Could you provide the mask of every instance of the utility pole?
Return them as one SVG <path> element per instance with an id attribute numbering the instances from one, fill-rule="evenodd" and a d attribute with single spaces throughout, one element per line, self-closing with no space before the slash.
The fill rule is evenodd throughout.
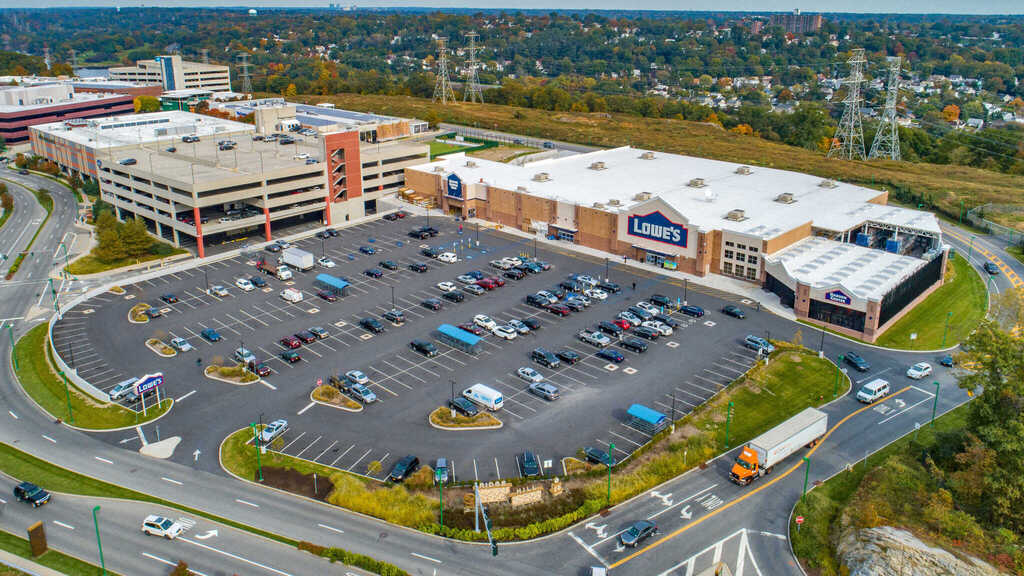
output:
<path id="1" fill-rule="evenodd" d="M 610 442 L 609 447 L 607 469 L 608 473 L 606 506 L 610 506 L 611 488 L 611 483 L 612 467 L 614 462 L 614 458 L 612 454 L 615 448 L 615 444 Z"/>
<path id="2" fill-rule="evenodd" d="M 99 556 L 101 564 L 102 575 L 105 576 L 107 575 L 99 530 L 98 525 L 98 520 L 97 513 L 102 508 L 98 505 L 92 508 L 92 516 L 94 521 L 94 525 L 97 543 L 99 551 Z"/>
<path id="3" fill-rule="evenodd" d="M 734 402 L 730 401 L 727 406 L 726 436 L 725 446 L 728 451 L 730 444 L 729 434 L 730 436 L 730 428 L 731 418 L 733 411 L 734 406 Z"/>
<path id="4" fill-rule="evenodd" d="M 802 501 L 806 495 L 809 477 L 810 459 L 806 455 L 803 459 L 805 466 L 805 477 L 803 485 L 803 489 L 801 499 Z"/>
<path id="5" fill-rule="evenodd" d="M 70 398 L 69 386 L 68 384 L 67 377 L 64 371 L 60 371 L 59 373 L 63 380 L 65 386 L 66 398 L 66 403 L 68 414 L 68 422 L 74 425 L 74 420 Z"/>
<path id="6" fill-rule="evenodd" d="M 836 398 L 838 394 L 838 389 L 840 377 L 840 366 L 844 361 L 845 355 L 839 355 L 838 360 L 836 367 L 833 398 Z"/>
<path id="7" fill-rule="evenodd" d="M 447 37 L 437 37 L 438 49 L 437 71 L 434 91 L 432 101 L 436 103 L 439 99 L 443 105 L 456 101 L 449 74 L 448 65 L 448 56 Z"/>
<path id="8" fill-rule="evenodd" d="M 484 101 L 478 75 L 478 71 L 479 63 L 477 59 L 477 49 L 476 40 L 479 36 L 474 30 L 466 34 L 469 41 L 469 49 L 468 47 L 469 59 L 467 64 L 469 75 L 468 74 L 467 85 L 464 94 L 464 101 L 484 103 Z"/>
<path id="9" fill-rule="evenodd" d="M 260 458 L 261 444 L 260 435 L 259 437 L 260 432 L 257 431 L 257 423 L 252 421 L 251 426 L 253 430 L 256 452 L 256 456 L 258 472 L 258 481 L 263 482 L 262 468 Z"/>
<path id="10" fill-rule="evenodd" d="M 843 84 L 847 85 L 847 94 L 844 100 L 844 111 L 827 154 L 828 158 L 839 158 L 849 160 L 861 160 L 865 158 L 861 109 L 862 103 L 861 86 L 864 81 L 863 74 L 863 67 L 866 62 L 864 48 L 853 49 L 850 58 L 846 61 L 850 66 L 850 76 L 843 80 Z"/>
<path id="11" fill-rule="evenodd" d="M 11 344 L 13 365 L 16 372 L 19 370 L 18 363 L 17 353 L 16 348 L 16 344 L 13 335 L 13 323 L 8 325 L 10 342 Z"/>
<path id="12" fill-rule="evenodd" d="M 900 161 L 901 157 L 896 107 L 898 103 L 902 56 L 889 57 L 889 72 L 886 101 L 884 111 L 869 154 L 869 159 L 882 158 Z"/>

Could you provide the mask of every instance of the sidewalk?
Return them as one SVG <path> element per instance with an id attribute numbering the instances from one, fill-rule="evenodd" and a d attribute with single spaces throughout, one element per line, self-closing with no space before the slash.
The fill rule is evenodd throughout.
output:
<path id="1" fill-rule="evenodd" d="M 13 554 L 4 550 L 0 550 L 0 565 L 5 565 L 27 573 L 33 576 L 63 576 L 62 573 L 36 563 L 33 561 Z"/>

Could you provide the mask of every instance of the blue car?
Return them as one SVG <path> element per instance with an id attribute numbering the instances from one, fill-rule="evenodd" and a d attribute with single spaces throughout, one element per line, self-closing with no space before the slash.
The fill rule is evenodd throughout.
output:
<path id="1" fill-rule="evenodd" d="M 376 249 L 370 246 L 361 246 L 359 249 L 360 252 L 367 255 L 372 255 L 376 253 Z"/>
<path id="2" fill-rule="evenodd" d="M 217 342 L 222 339 L 221 335 L 215 330 L 211 328 L 208 328 L 201 331 L 200 336 L 210 342 Z"/>
<path id="3" fill-rule="evenodd" d="M 617 364 L 622 362 L 626 359 L 623 353 L 614 348 L 605 348 L 596 353 L 597 357 L 610 361 Z"/>

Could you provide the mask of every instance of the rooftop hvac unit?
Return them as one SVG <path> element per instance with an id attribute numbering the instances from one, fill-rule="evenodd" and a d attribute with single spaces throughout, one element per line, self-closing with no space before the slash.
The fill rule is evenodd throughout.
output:
<path id="1" fill-rule="evenodd" d="M 633 200 L 639 202 L 650 200 L 653 194 L 649 192 L 639 192 L 633 196 Z"/>
<path id="2" fill-rule="evenodd" d="M 612 199 L 608 200 L 607 205 L 617 207 L 622 205 L 621 201 L 617 199 Z"/>
<path id="3" fill-rule="evenodd" d="M 545 172 L 539 172 L 533 176 L 532 180 L 538 182 L 545 182 L 551 180 L 549 173 Z"/>
<path id="4" fill-rule="evenodd" d="M 780 203 L 787 204 L 791 204 L 796 202 L 796 199 L 792 193 L 783 193 L 779 195 L 775 198 L 775 201 Z"/>
<path id="5" fill-rule="evenodd" d="M 651 151 L 645 151 L 640 155 L 640 159 L 648 160 L 652 160 L 655 159 L 655 154 Z"/>
<path id="6" fill-rule="evenodd" d="M 738 222 L 746 220 L 745 211 L 742 209 L 735 209 L 729 211 L 726 216 L 727 220 Z"/>
<path id="7" fill-rule="evenodd" d="M 717 193 L 713 189 L 709 188 L 704 188 L 704 197 L 705 201 L 710 203 L 715 201 L 717 198 Z"/>
<path id="8" fill-rule="evenodd" d="M 606 166 L 604 162 L 602 161 L 598 161 L 594 162 L 589 165 L 589 169 L 598 171 L 601 170 L 605 170 Z"/>
<path id="9" fill-rule="evenodd" d="M 438 165 L 433 168 L 433 172 L 436 173 L 443 173 L 446 171 L 445 170 L 444 166 L 442 166 Z"/>
<path id="10" fill-rule="evenodd" d="M 837 187 L 837 183 L 830 179 L 824 179 L 819 183 L 819 187 L 832 189 Z"/>
<path id="11" fill-rule="evenodd" d="M 748 175 L 752 173 L 751 167 L 743 165 L 745 166 L 739 166 L 735 171 L 736 174 L 744 175 Z"/>
<path id="12" fill-rule="evenodd" d="M 468 159 L 463 166 L 473 168 L 477 167 L 477 165 L 474 160 Z"/>
<path id="13" fill-rule="evenodd" d="M 694 188 L 705 188 L 706 184 L 703 178 L 694 178 L 689 181 L 687 185 Z"/>
<path id="14" fill-rule="evenodd" d="M 516 191 L 522 193 L 523 193 L 527 192 L 527 188 L 524 186 L 520 186 L 522 185 L 518 186 L 517 185 Z"/>
<path id="15" fill-rule="evenodd" d="M 596 202 L 594 203 L 593 204 L 593 208 L 600 209 L 604 209 L 605 207 L 606 206 L 602 203 L 600 202 Z"/>

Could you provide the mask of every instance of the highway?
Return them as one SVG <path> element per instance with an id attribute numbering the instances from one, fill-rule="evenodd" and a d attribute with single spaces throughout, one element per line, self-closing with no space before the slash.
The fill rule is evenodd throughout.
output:
<path id="1" fill-rule="evenodd" d="M 500 555 L 494 559 L 486 546 L 442 540 L 315 502 L 200 470 L 197 461 L 189 465 L 149 458 L 53 422 L 23 395 L 11 371 L 7 338 L 0 340 L 3 367 L 0 371 L 0 433 L 7 443 L 72 470 L 298 540 L 342 547 L 393 563 L 415 574 L 514 575 L 525 574 L 585 574 L 588 566 L 606 564 L 617 574 L 691 574 L 719 559 L 728 563 L 734 574 L 800 575 L 787 542 L 788 515 L 802 488 L 805 475 L 798 456 L 790 459 L 773 475 L 741 489 L 726 478 L 731 453 L 613 509 L 607 516 L 588 519 L 558 534 L 532 542 L 500 545 Z M 99 504 L 107 567 L 123 574 L 166 574 L 169 562 L 185 559 L 205 574 L 346 574 L 346 568 L 328 564 L 306 553 L 177 512 L 171 516 L 196 522 L 183 539 L 168 542 L 140 535 L 137 528 L 145 514 L 162 512 L 159 507 L 96 498 L 57 496 L 52 504 L 37 510 L 11 501 L 0 518 L 0 527 L 20 535 L 33 519 L 45 520 L 53 546 L 99 563 L 88 510 Z M 871 371 L 853 376 L 858 381 L 883 375 L 898 392 L 877 406 L 865 407 L 845 395 L 826 407 L 833 432 L 811 455 L 810 484 L 825 479 L 874 450 L 928 422 L 934 407 L 939 414 L 967 400 L 967 395 L 956 387 L 951 373 L 938 367 L 934 378 L 913 382 L 902 376 L 907 366 L 922 359 L 936 365 L 937 352 L 903 353 L 868 347 L 828 335 L 823 338 L 824 352 L 831 357 L 855 349 L 873 364 Z M 54 196 L 57 208 L 34 251 L 41 255 L 27 260 L 17 279 L 42 280 L 53 266 L 54 250 L 73 220 L 74 202 L 67 191 L 58 189 Z M 41 298 L 39 284 L 0 283 L 0 318 L 22 318 Z M 634 551 L 619 549 L 614 536 L 631 521 L 654 516 L 663 533 Z M 820 337 L 803 326 L 805 343 L 814 348 Z M 15 335 L 23 334 L 34 322 L 16 321 Z M 195 459 L 204 462 L 217 454 L 201 453 Z M 940 381 L 937 401 L 932 380 Z M 217 536 L 198 539 L 216 528 Z M 0 487 L 8 497 L 9 481 Z"/>

